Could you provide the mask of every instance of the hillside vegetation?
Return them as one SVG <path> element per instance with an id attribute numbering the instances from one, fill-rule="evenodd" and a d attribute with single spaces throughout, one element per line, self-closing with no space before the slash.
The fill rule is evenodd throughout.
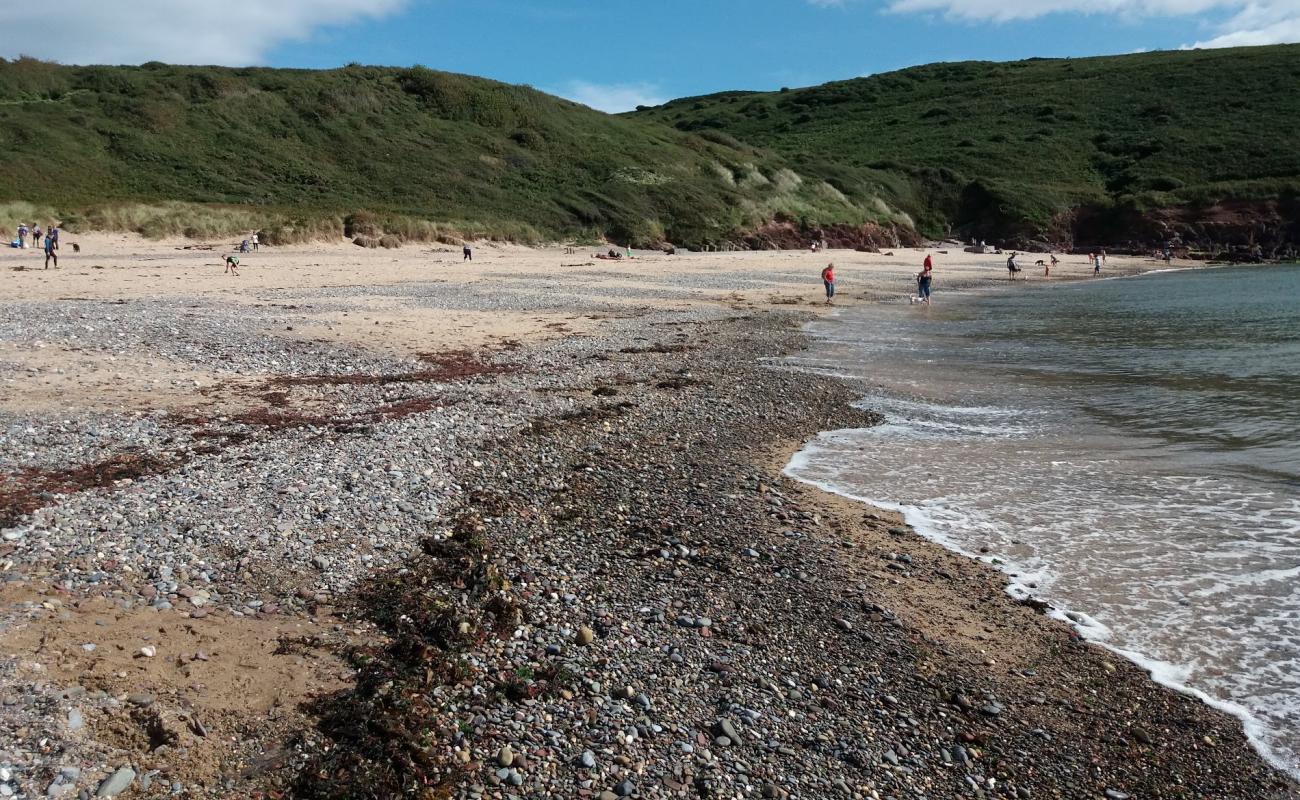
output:
<path id="1" fill-rule="evenodd" d="M 1300 45 L 1220 50 L 1168 52 L 1087 59 L 937 64 L 803 89 L 766 93 L 733 92 L 679 100 L 635 115 L 694 132 L 721 131 L 750 144 L 775 149 L 803 173 L 823 177 L 849 198 L 879 197 L 911 213 L 925 233 L 1068 240 L 1076 234 L 1111 240 L 1134 233 L 1143 216 L 1166 216 L 1168 225 L 1224 222 L 1224 211 L 1275 215 L 1284 226 L 1289 211 L 1291 244 L 1300 239 L 1294 229 L 1300 173 Z"/>
<path id="2" fill-rule="evenodd" d="M 65 67 L 28 59 L 0 63 L 0 224 L 59 218 L 73 226 L 209 237 L 259 228 L 270 242 L 350 234 L 371 243 L 487 237 L 526 241 L 566 238 L 695 247 L 793 246 L 816 237 L 851 246 L 955 235 L 1011 243 L 1150 245 L 1176 236 L 1208 246 L 1264 244 L 1276 251 L 1300 241 L 1300 45 L 1067 60 L 938 64 L 810 88 L 767 93 L 728 92 L 613 117 L 526 87 L 428 70 L 353 66 L 325 71 L 167 66 Z"/>
<path id="3" fill-rule="evenodd" d="M 270 239 L 289 240 L 347 228 L 375 235 L 391 230 L 407 238 L 485 236 L 523 240 L 580 236 L 646 245 L 667 241 L 696 246 L 720 244 L 779 215 L 852 225 L 891 221 L 894 212 L 878 203 L 853 204 L 822 181 L 804 179 L 779 158 L 715 132 L 687 133 L 651 120 L 617 118 L 522 86 L 427 70 L 352 66 L 328 71 L 188 67 L 148 64 L 138 67 L 67 67 L 23 59 L 0 64 L 0 200 L 16 201 L 0 211 L 9 223 L 46 210 L 87 226 L 136 229 L 152 234 L 225 232 L 265 225 Z M 184 203 L 218 204 L 217 208 L 197 208 Z"/>

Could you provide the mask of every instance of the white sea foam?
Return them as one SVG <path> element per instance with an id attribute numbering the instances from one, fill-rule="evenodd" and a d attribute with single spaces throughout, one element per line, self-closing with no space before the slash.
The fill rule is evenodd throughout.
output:
<path id="1" fill-rule="evenodd" d="M 1156 682 L 1179 692 L 1195 697 L 1206 704 L 1239 719 L 1248 738 L 1258 751 L 1276 768 L 1300 781 L 1300 770 L 1295 763 L 1291 762 L 1283 751 L 1273 746 L 1268 726 L 1252 711 L 1239 703 L 1212 696 L 1189 685 L 1191 670 L 1185 666 L 1173 664 L 1148 657 L 1142 653 L 1113 646 L 1104 642 L 1099 642 L 1102 646 L 1131 661 L 1147 671 Z M 1087 637 L 1086 631 L 1080 630 Z"/>
<path id="2" fill-rule="evenodd" d="M 930 513 L 920 507 L 857 494 L 837 481 L 807 477 L 812 465 L 825 455 L 814 441 L 792 456 L 784 471 L 785 475 L 822 490 L 877 508 L 901 514 L 907 524 L 919 535 L 963 556 L 995 565 L 1006 574 L 1017 576 L 1009 580 L 1005 590 L 1014 597 L 1043 596 L 1042 586 L 1050 585 L 1052 572 L 1044 569 L 1031 570 L 1015 562 L 979 554 L 964 545 L 965 537 L 951 526 L 951 518 L 970 517 L 959 511 L 950 511 L 949 525 L 938 524 Z M 1113 644 L 1114 631 L 1102 621 L 1081 610 L 1053 605 L 1048 615 L 1071 626 L 1084 637 L 1135 663 L 1150 673 L 1155 682 L 1196 698 L 1239 719 L 1250 741 L 1276 767 L 1300 780 L 1300 766 L 1288 759 L 1288 753 L 1274 746 L 1269 726 L 1243 704 L 1211 695 L 1190 684 L 1195 670 L 1191 665 L 1174 663 L 1149 656 L 1139 651 Z M 1274 571 L 1266 575 L 1253 576 L 1262 581 L 1284 580 L 1300 575 L 1300 566 L 1292 570 Z M 872 432 L 879 429 L 858 429 L 859 433 Z M 1248 582 L 1248 577 L 1244 576 L 1238 582 Z"/>
<path id="3" fill-rule="evenodd" d="M 919 534 L 961 554 L 996 565 L 1011 577 L 1006 590 L 1017 597 L 1032 594 L 1053 603 L 1052 615 L 1076 627 L 1081 634 L 1144 666 L 1157 680 L 1241 718 L 1251 740 L 1270 761 L 1300 779 L 1300 513 L 1295 486 L 1213 468 L 1217 454 L 1198 461 L 1199 451 L 1126 429 L 1119 433 L 1090 421 L 1051 362 L 1018 364 L 1063 388 L 1045 402 L 1041 388 L 970 368 L 968 350 L 958 352 L 959 367 L 946 369 L 943 354 L 919 335 L 892 342 L 875 318 L 855 329 L 847 313 L 837 324 L 830 353 L 801 359 L 802 365 L 823 374 L 850 377 L 873 390 L 856 405 L 885 414 L 886 422 L 874 428 L 822 433 L 791 460 L 785 474 L 828 491 L 901 514 Z M 1169 413 L 1164 395 L 1144 395 L 1140 386 L 1127 391 L 1154 422 Z M 1091 358 L 1072 365 L 1074 374 L 1107 381 L 1110 367 Z M 1188 435 L 1217 435 L 1220 426 L 1187 423 L 1179 430 Z M 994 351 L 1000 364 L 1007 346 L 999 343 Z M 868 344 L 853 348 L 858 332 Z M 1142 375 L 1124 364 L 1124 374 Z"/>

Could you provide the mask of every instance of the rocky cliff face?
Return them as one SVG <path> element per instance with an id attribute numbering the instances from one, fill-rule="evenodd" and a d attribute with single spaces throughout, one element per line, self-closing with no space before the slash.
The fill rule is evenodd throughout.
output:
<path id="1" fill-rule="evenodd" d="M 1300 256 L 1300 197 L 1284 197 L 1257 201 L 1233 200 L 1204 205 L 1144 208 L 1123 204 L 1112 206 L 1080 206 L 1058 214 L 1044 230 L 1035 229 L 1028 221 L 999 215 L 992 210 L 965 224 L 954 226 L 954 234 L 965 240 L 980 240 L 1006 248 L 1084 252 L 1101 247 L 1113 253 L 1150 254 L 1171 245 L 1179 257 L 1208 258 L 1240 261 L 1293 260 Z M 827 226 L 803 225 L 789 221 L 773 221 L 746 232 L 723 244 L 721 249 L 803 249 L 818 241 L 828 247 L 871 251 L 922 245 L 924 240 L 914 229 L 896 224 L 831 225 Z"/>
<path id="2" fill-rule="evenodd" d="M 1065 249 L 1105 247 L 1113 252 L 1147 253 L 1169 244 L 1194 256 L 1248 260 L 1294 258 L 1300 251 L 1300 201 L 1293 196 L 1257 201 L 1233 200 L 1200 206 L 1183 206 L 1147 209 L 1123 206 L 1102 209 L 1085 207 L 1071 210 L 1054 220 L 1051 239 Z"/>

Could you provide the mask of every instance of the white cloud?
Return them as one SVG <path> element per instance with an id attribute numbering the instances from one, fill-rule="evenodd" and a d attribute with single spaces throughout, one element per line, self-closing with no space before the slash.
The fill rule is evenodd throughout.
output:
<path id="1" fill-rule="evenodd" d="M 1011 0 L 894 0 L 889 5 L 890 10 L 903 13 L 932 12 L 970 21 L 1005 21 L 1031 19 L 1058 13 L 1110 14 L 1135 17 L 1189 15 L 1202 13 L 1229 5 L 1241 6 L 1248 0 Z"/>
<path id="2" fill-rule="evenodd" d="M 1219 35 L 1207 41 L 1198 42 L 1193 46 L 1205 48 L 1245 46 L 1300 42 L 1300 0 L 1257 0 L 1245 3 L 1242 10 L 1221 26 Z"/>
<path id="3" fill-rule="evenodd" d="M 639 105 L 653 106 L 663 104 L 667 99 L 655 84 L 642 83 L 601 84 L 579 80 L 573 80 L 560 89 L 545 90 L 551 93 L 608 113 L 615 113 L 632 110 Z"/>
<path id="4" fill-rule="evenodd" d="M 68 63 L 135 64 L 153 60 L 175 63 L 237 65 L 262 64 L 271 50 L 282 42 L 307 40 L 317 29 L 390 15 L 405 6 L 408 0 L 62 0 L 55 6 L 7 0 L 0 1 L 0 56 L 13 57 L 21 54 Z"/>
<path id="5" fill-rule="evenodd" d="M 1031 19 L 1053 14 L 1104 14 L 1137 19 L 1159 17 L 1189 17 L 1210 14 L 1227 16 L 1209 25 L 1216 33 L 1211 39 L 1196 43 L 1195 47 L 1218 47 L 1300 42 L 1300 0 L 890 0 L 889 10 L 900 13 L 936 13 L 960 20 L 1004 22 Z"/>

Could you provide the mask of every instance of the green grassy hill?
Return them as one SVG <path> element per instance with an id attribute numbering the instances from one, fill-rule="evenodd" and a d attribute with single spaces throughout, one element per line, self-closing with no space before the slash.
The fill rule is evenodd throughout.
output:
<path id="1" fill-rule="evenodd" d="M 1069 60 L 939 64 L 816 87 L 768 93 L 722 93 L 613 117 L 521 86 L 428 70 L 353 66 L 325 71 L 167 66 L 65 67 L 27 59 L 0 63 L 0 225 L 57 217 L 77 226 L 214 236 L 260 228 L 270 242 L 349 233 L 387 244 L 413 239 L 506 238 L 523 241 L 577 237 L 649 245 L 666 241 L 685 246 L 792 246 L 824 236 L 841 245 L 885 243 L 915 235 L 977 237 L 999 242 L 1149 246 L 1175 235 L 1202 246 L 1262 244 L 1275 250 L 1300 242 L 1300 45 Z"/>
<path id="2" fill-rule="evenodd" d="M 955 234 L 1000 238 L 1069 240 L 1083 234 L 1104 241 L 1124 237 L 1155 238 L 1161 223 L 1192 235 L 1223 233 L 1246 217 L 1267 217 L 1291 231 L 1260 230 L 1255 233 L 1300 239 L 1295 227 L 1300 168 L 1300 45 L 1221 50 L 1168 52 L 1087 59 L 937 64 L 809 88 L 768 93 L 728 93 L 679 100 L 635 114 L 637 118 L 666 122 L 684 131 L 721 131 L 748 143 L 777 150 L 803 173 L 822 177 L 851 199 L 878 197 L 909 212 L 928 236 Z"/>
<path id="3" fill-rule="evenodd" d="M 891 220 L 891 210 L 851 203 L 825 184 L 796 174 L 781 157 L 743 145 L 718 132 L 687 133 L 651 120 L 615 117 L 524 87 L 423 69 L 351 67 L 326 71 L 185 67 L 149 64 L 139 67 L 67 67 L 24 59 L 0 64 L 0 201 L 12 201 L 0 221 L 12 225 L 25 216 L 70 215 L 72 224 L 215 235 L 229 228 L 269 226 L 268 238 L 284 240 L 348 227 L 377 235 L 389 230 L 410 238 L 493 236 L 522 240 L 579 236 L 648 245 L 663 241 L 691 246 L 720 245 L 780 215 L 851 225 Z M 164 204 L 174 201 L 217 205 L 210 209 Z"/>

